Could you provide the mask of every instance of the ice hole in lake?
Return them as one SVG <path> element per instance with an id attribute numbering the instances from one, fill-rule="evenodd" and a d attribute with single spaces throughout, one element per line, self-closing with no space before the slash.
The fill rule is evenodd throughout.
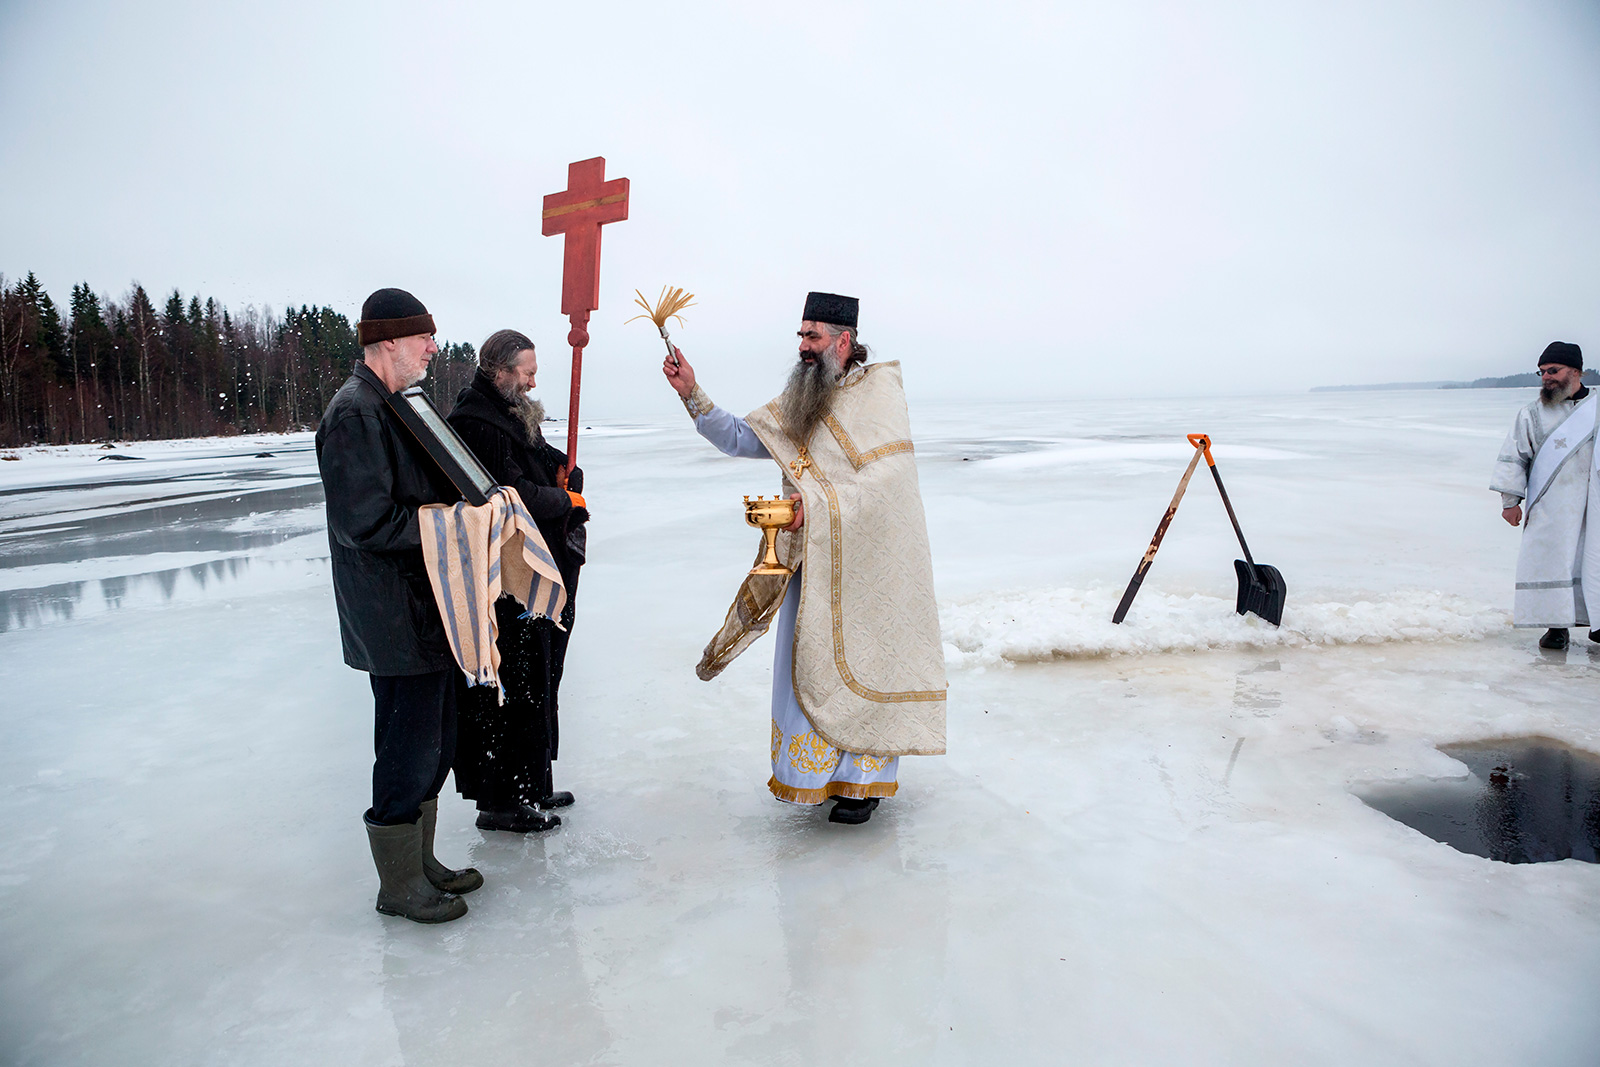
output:
<path id="1" fill-rule="evenodd" d="M 1600 757 L 1544 737 L 1518 737 L 1438 746 L 1442 752 L 1466 764 L 1471 774 L 1465 779 L 1373 786 L 1358 794 L 1367 805 L 1437 840 L 1467 853 L 1509 863 L 1547 862 L 1571 858 L 1593 863 L 1600 862 Z"/>

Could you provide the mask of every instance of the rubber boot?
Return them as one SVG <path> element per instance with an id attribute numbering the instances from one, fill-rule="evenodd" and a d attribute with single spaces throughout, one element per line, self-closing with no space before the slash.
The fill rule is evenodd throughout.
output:
<path id="1" fill-rule="evenodd" d="M 1550 628 L 1539 640 L 1538 644 L 1540 648 L 1548 650 L 1559 650 L 1566 649 L 1569 644 L 1569 630 L 1565 628 Z"/>
<path id="2" fill-rule="evenodd" d="M 422 856 L 425 875 L 433 886 L 440 891 L 457 894 L 465 894 L 480 888 L 484 883 L 483 877 L 475 868 L 451 869 L 440 862 L 433 851 L 437 819 L 438 801 L 436 797 L 422 803 L 420 824 L 423 830 L 422 843 Z"/>
<path id="3" fill-rule="evenodd" d="M 366 824 L 371 849 L 380 879 L 380 887 L 375 907 L 380 913 L 402 917 L 421 923 L 443 923 L 459 918 L 467 913 L 467 904 L 461 898 L 435 889 L 424 874 L 422 859 L 423 829 L 419 822 L 380 826 L 367 819 Z"/>

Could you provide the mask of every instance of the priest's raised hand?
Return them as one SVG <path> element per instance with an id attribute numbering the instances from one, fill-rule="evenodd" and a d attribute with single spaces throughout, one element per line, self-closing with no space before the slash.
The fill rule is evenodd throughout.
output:
<path id="1" fill-rule="evenodd" d="M 675 346 L 673 350 L 675 357 L 665 357 L 663 363 L 663 372 L 669 382 L 680 397 L 687 400 L 693 392 L 696 382 L 694 370 L 683 357 L 681 350 Z"/>

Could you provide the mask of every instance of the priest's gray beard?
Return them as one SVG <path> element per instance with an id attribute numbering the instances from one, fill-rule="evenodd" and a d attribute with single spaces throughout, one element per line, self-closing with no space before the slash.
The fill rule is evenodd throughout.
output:
<path id="1" fill-rule="evenodd" d="M 779 407 L 788 431 L 797 442 L 803 443 L 809 440 L 812 432 L 828 410 L 832 396 L 842 375 L 828 354 L 808 362 L 801 359 L 793 369 L 780 399 Z"/>
<path id="2" fill-rule="evenodd" d="M 1581 385 L 1581 381 L 1568 387 L 1560 386 L 1554 382 L 1541 384 L 1541 401 L 1547 404 L 1567 400 Z"/>
<path id="3" fill-rule="evenodd" d="M 541 425 L 545 416 L 543 403 L 535 399 L 529 393 L 514 389 L 510 393 L 501 393 L 511 405 L 514 415 L 519 418 L 526 430 L 529 442 L 536 443 L 543 437 Z"/>

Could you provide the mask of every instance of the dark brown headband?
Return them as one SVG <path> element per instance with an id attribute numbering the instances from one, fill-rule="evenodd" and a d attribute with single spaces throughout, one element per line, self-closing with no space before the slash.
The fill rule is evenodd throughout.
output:
<path id="1" fill-rule="evenodd" d="M 390 319 L 362 320 L 357 324 L 359 344 L 363 347 L 383 341 L 416 335 L 432 335 L 437 331 L 432 315 L 425 313 L 404 318 Z"/>

